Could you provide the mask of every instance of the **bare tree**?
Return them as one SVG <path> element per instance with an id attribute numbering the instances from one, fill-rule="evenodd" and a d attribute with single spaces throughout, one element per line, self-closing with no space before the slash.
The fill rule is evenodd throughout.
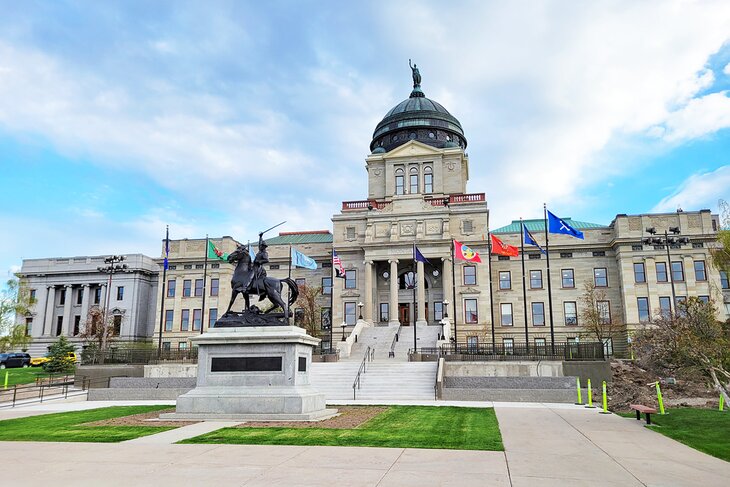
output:
<path id="1" fill-rule="evenodd" d="M 730 273 L 730 205 L 725 201 L 721 199 L 718 203 L 720 210 L 720 229 L 717 236 L 717 244 L 710 249 L 713 265 L 718 269 Z"/>
<path id="2" fill-rule="evenodd" d="M 99 305 L 90 306 L 86 319 L 78 336 L 89 344 L 93 344 L 93 348 L 99 351 L 104 352 L 113 338 L 115 330 L 113 324 L 113 315 L 105 319 L 105 314 L 103 309 Z M 103 362 L 103 353 L 102 354 L 102 364 Z"/>
<path id="3" fill-rule="evenodd" d="M 636 337 L 637 351 L 639 358 L 650 361 L 669 370 L 700 371 L 710 380 L 717 391 L 724 396 L 726 402 L 730 403 L 730 397 L 728 393 L 730 389 L 730 323 L 717 321 L 714 301 L 705 302 L 695 297 L 690 297 L 687 301 L 677 303 L 677 314 L 666 316 L 660 316 L 640 330 Z"/>
<path id="4" fill-rule="evenodd" d="M 609 338 L 613 342 L 619 334 L 623 331 L 624 327 L 623 323 L 612 315 L 607 294 L 604 290 L 597 288 L 593 282 L 587 282 L 584 287 L 584 291 L 580 298 L 582 308 L 580 315 L 581 336 L 593 339 L 605 344 Z"/>
<path id="5" fill-rule="evenodd" d="M 322 295 L 323 287 L 315 287 L 304 284 L 299 287 L 299 296 L 295 304 L 301 309 L 301 316 L 297 317 L 295 308 L 295 323 L 299 326 L 306 329 L 309 335 L 316 336 L 318 328 L 318 322 L 321 318 L 321 312 L 322 308 L 318 302 L 318 298 Z"/>

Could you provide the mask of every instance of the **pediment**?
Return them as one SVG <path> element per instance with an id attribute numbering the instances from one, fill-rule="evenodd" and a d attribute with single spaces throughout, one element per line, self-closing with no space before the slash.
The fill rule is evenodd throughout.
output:
<path id="1" fill-rule="evenodd" d="M 414 140 L 411 140 L 384 155 L 386 159 L 401 157 L 407 157 L 430 156 L 441 155 L 444 151 Z"/>

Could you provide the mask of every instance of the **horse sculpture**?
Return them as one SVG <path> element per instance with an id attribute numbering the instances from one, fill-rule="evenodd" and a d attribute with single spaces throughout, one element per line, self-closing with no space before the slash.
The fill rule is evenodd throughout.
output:
<path id="1" fill-rule="evenodd" d="M 268 298 L 275 306 L 266 312 L 267 313 L 279 306 L 284 312 L 287 317 L 289 313 L 290 306 L 297 300 L 299 293 L 297 283 L 291 278 L 278 279 L 266 276 L 259 278 L 255 275 L 255 270 L 247 247 L 241 245 L 233 252 L 229 254 L 228 259 L 230 263 L 237 262 L 231 282 L 232 296 L 226 314 L 230 312 L 233 304 L 238 294 L 242 294 L 245 302 L 244 312 L 249 310 L 250 304 L 249 295 L 254 294 L 259 296 L 259 301 Z M 291 292 L 287 304 L 281 297 L 283 283 L 287 284 Z"/>

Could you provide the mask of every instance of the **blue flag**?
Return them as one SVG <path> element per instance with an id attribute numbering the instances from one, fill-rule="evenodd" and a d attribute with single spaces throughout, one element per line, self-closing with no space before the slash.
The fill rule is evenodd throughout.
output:
<path id="1" fill-rule="evenodd" d="M 526 245 L 530 245 L 538 247 L 541 252 L 545 254 L 546 252 L 537 242 L 524 224 L 522 224 L 523 230 L 523 234 L 524 244 Z"/>
<path id="2" fill-rule="evenodd" d="M 249 242 L 248 247 L 248 251 L 250 256 L 251 262 L 254 262 L 255 260 L 256 254 L 253 249 Z"/>
<path id="3" fill-rule="evenodd" d="M 313 270 L 317 270 L 317 264 L 315 260 L 309 257 L 292 247 L 291 250 L 291 260 L 292 264 L 296 267 L 301 267 Z"/>
<path id="4" fill-rule="evenodd" d="M 551 213 L 548 209 L 547 213 L 548 217 L 548 227 L 550 233 L 564 234 L 580 239 L 584 239 L 584 234 L 578 230 L 574 228 L 568 224 L 562 219 Z"/>
<path id="5" fill-rule="evenodd" d="M 166 230 L 165 247 L 165 254 L 164 261 L 163 265 L 165 270 L 169 270 L 169 264 L 168 260 L 169 254 L 169 228 L 168 226 Z"/>
<path id="6" fill-rule="evenodd" d="M 414 243 L 413 248 L 413 258 L 416 262 L 420 262 L 427 263 L 430 265 L 430 263 L 423 255 Z"/>

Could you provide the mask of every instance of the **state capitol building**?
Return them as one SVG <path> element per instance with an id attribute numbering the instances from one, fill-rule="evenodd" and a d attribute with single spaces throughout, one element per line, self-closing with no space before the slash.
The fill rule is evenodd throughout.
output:
<path id="1" fill-rule="evenodd" d="M 526 342 L 532 346 L 588 340 L 581 320 L 587 283 L 595 292 L 601 319 L 614 323 L 618 331 L 604 342 L 608 353 L 626 354 L 632 331 L 658 314 L 674 310 L 675 303 L 692 296 L 716 301 L 720 320 L 730 318 L 730 287 L 727 276 L 711 266 L 709 250 L 716 243 L 719 219 L 708 210 L 636 215 L 619 214 L 609 223 L 591 223 L 559 216 L 585 236 L 582 240 L 559 234 L 549 234 L 549 258 L 534 245 L 524 249 L 524 290 L 522 257 L 489 255 L 489 232 L 507 244 L 520 247 L 522 235 L 520 220 L 499 228 L 490 227 L 488 200 L 483 188 L 469 188 L 468 139 L 460 121 L 439 103 L 426 97 L 416 76 L 410 96 L 392 108 L 376 126 L 365 163 L 367 188 L 344 203 L 332 217 L 332 229 L 286 232 L 268 239 L 268 275 L 280 278 L 288 276 L 290 247 L 316 260 L 317 269 L 293 268 L 290 275 L 300 284 L 322 288 L 316 330 L 326 351 L 365 326 L 417 326 L 426 332 L 434 327 L 442 341 L 474 346 L 497 343 L 507 348 Z M 25 259 L 20 273 L 37 301 L 29 315 L 16 317 L 32 337 L 31 355 L 41 355 L 60 334 L 82 347 L 79 335 L 90 306 L 103 306 L 113 318 L 116 342 L 133 341 L 151 342 L 169 350 L 189 348 L 188 338 L 210 327 L 228 306 L 233 265 L 223 261 L 209 261 L 205 270 L 206 240 L 189 238 L 169 241 L 169 267 L 163 287 L 164 240 L 160 257 L 151 258 L 140 254 L 127 255 L 128 272 L 109 278 L 97 270 L 105 256 Z M 480 254 L 481 264 L 453 259 L 452 241 L 457 240 Z M 523 222 L 542 247 L 545 242 L 545 223 L 542 219 Z M 240 244 L 233 237 L 211 238 L 217 248 L 228 254 Z M 334 277 L 333 249 L 342 262 L 345 278 Z M 414 263 L 414 242 L 427 261 Z M 295 304 L 294 316 L 302 316 Z"/>

